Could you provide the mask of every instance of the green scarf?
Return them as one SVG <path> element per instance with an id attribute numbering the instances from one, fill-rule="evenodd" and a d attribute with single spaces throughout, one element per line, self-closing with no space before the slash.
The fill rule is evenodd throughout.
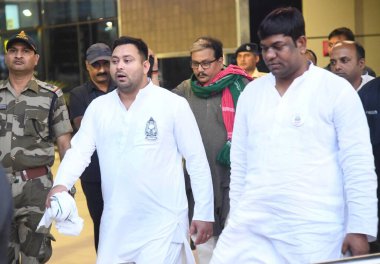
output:
<path id="1" fill-rule="evenodd" d="M 234 101 L 234 105 L 236 108 L 237 101 L 240 94 L 244 89 L 246 84 L 243 80 L 247 78 L 243 76 L 236 74 L 230 74 L 225 76 L 212 84 L 208 86 L 201 86 L 197 85 L 198 82 L 194 74 L 191 77 L 191 86 L 192 90 L 196 96 L 203 98 L 207 98 L 218 93 L 223 91 L 224 88 L 228 87 L 232 95 Z"/>
<path id="2" fill-rule="evenodd" d="M 232 96 L 234 107 L 236 109 L 237 102 L 241 92 L 244 90 L 246 84 L 243 79 L 247 79 L 246 74 L 241 75 L 236 72 L 230 72 L 230 68 L 227 68 L 224 76 L 215 82 L 207 86 L 199 86 L 196 78 L 193 74 L 191 80 L 191 88 L 195 95 L 201 98 L 207 98 L 216 94 L 223 91 L 226 87 L 229 89 Z M 216 159 L 221 164 L 228 167 L 230 166 L 230 153 L 231 143 L 229 138 L 223 146 L 219 152 Z"/>

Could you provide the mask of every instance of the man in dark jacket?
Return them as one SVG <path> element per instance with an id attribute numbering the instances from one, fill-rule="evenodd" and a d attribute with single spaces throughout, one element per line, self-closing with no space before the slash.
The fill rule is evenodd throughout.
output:
<path id="1" fill-rule="evenodd" d="M 75 88 L 71 91 L 69 107 L 70 113 L 70 118 L 73 123 L 75 131 L 79 130 L 82 118 L 89 104 L 97 97 L 105 94 L 115 89 L 115 86 L 110 77 L 109 68 L 110 70 L 111 49 L 105 43 L 97 43 L 90 46 L 87 50 L 85 63 L 90 79 L 82 85 Z M 101 189 L 101 178 L 98 157 L 95 151 L 91 159 L 91 162 L 81 176 L 81 183 L 83 191 L 86 197 L 88 209 L 94 224 L 94 233 L 95 249 L 97 250 L 98 246 L 100 221 L 103 210 L 103 201 Z"/>
<path id="2" fill-rule="evenodd" d="M 344 27 L 340 27 L 342 28 L 337 28 L 330 32 L 329 36 L 328 37 L 328 52 L 330 56 L 331 52 L 331 51 L 333 47 L 337 42 L 344 41 L 355 41 L 355 36 L 351 29 Z M 376 73 L 369 67 L 365 66 L 363 70 L 363 75 L 367 74 L 371 76 L 376 77 Z M 324 68 L 327 70 L 331 71 L 331 65 L 330 63 Z"/>
<path id="3" fill-rule="evenodd" d="M 370 131 L 370 136 L 373 152 L 375 163 L 375 170 L 377 175 L 378 183 L 380 178 L 380 77 L 370 81 L 364 85 L 358 93 L 363 105 L 366 115 Z M 371 253 L 380 252 L 380 245 L 379 241 L 380 237 L 380 222 L 378 222 L 378 228 L 377 241 L 370 243 L 370 247 Z M 379 200 L 380 194 L 380 187 L 377 190 L 377 196 Z M 380 203 L 378 199 L 378 216 L 379 218 L 380 207 Z"/>

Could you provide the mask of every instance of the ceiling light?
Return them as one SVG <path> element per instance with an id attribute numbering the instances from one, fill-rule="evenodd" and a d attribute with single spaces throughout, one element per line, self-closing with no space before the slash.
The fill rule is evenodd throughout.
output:
<path id="1" fill-rule="evenodd" d="M 29 17 L 33 14 L 32 13 L 29 9 L 25 9 L 21 12 L 25 15 L 23 16 Z"/>

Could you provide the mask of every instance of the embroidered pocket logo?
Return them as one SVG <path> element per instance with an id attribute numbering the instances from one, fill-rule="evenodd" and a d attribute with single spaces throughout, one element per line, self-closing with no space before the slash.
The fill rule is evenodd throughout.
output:
<path id="1" fill-rule="evenodd" d="M 151 116 L 150 119 L 147 121 L 145 131 L 145 138 L 148 140 L 157 140 L 157 137 L 158 131 L 156 122 Z"/>
<path id="2" fill-rule="evenodd" d="M 295 113 L 293 117 L 292 118 L 292 124 L 297 127 L 299 127 L 303 125 L 304 121 L 301 117 L 302 116 L 298 113 Z"/>

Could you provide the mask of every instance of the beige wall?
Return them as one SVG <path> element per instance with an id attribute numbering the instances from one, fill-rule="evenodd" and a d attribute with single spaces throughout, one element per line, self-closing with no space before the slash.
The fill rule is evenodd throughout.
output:
<path id="1" fill-rule="evenodd" d="M 234 49 L 243 41 L 249 40 L 249 22 L 247 9 L 248 5 L 248 0 L 225 0 L 221 1 L 201 0 L 193 0 L 189 1 L 181 0 L 140 0 L 136 1 L 124 0 L 118 0 L 119 19 L 119 27 L 121 35 L 128 35 L 143 38 L 159 57 L 166 57 L 177 56 L 183 54 L 189 55 L 189 48 L 196 38 L 205 35 L 216 37 L 222 41 L 226 50 L 230 49 Z M 246 8 L 238 9 L 239 3 Z"/>
<path id="2" fill-rule="evenodd" d="M 335 28 L 344 26 L 352 29 L 356 36 L 358 42 L 362 44 L 366 51 L 366 59 L 367 65 L 374 69 L 378 76 L 380 73 L 380 54 L 379 50 L 380 46 L 380 0 L 374 0 L 303 0 L 303 12 L 306 23 L 306 33 L 308 37 L 308 47 L 317 53 L 318 59 L 318 65 L 322 67 L 328 64 L 328 57 L 324 58 L 322 55 L 322 41 L 327 39 L 328 34 Z"/>
<path id="3" fill-rule="evenodd" d="M 216 1 L 202 0 L 118 0 L 119 20 L 120 35 L 129 35 L 143 38 L 159 57 L 174 57 L 188 54 L 189 47 L 196 38 L 203 35 L 209 35 L 220 39 L 224 43 L 225 52 L 233 52 L 241 43 L 249 41 L 249 0 L 222 0 Z M 327 35 L 335 28 L 345 26 L 351 28 L 357 37 L 357 39 L 366 49 L 367 65 L 374 69 L 380 76 L 380 0 L 303 0 L 303 12 L 306 23 L 306 33 L 308 37 L 308 47 L 317 53 L 319 66 L 323 67 L 328 64 L 329 58 L 322 55 L 322 41 L 327 39 Z"/>

